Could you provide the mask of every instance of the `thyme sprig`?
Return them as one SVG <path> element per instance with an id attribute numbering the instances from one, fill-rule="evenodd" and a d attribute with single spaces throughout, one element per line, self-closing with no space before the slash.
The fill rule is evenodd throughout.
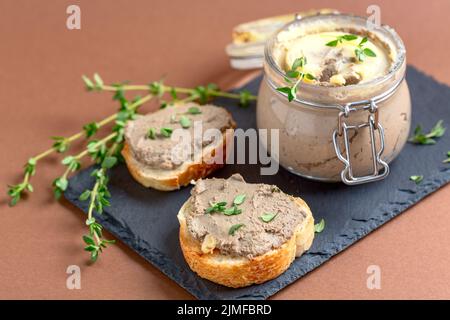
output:
<path id="1" fill-rule="evenodd" d="M 364 45 L 368 40 L 367 36 L 366 38 L 365 36 L 360 42 L 354 52 L 357 59 L 361 62 L 363 62 L 366 58 L 367 57 L 376 57 L 376 54 L 369 48 L 364 46 Z"/>
<path id="2" fill-rule="evenodd" d="M 291 69 L 286 72 L 284 80 L 291 85 L 289 86 L 275 88 L 278 91 L 286 94 L 290 103 L 296 97 L 298 88 L 303 79 L 314 80 L 316 79 L 312 74 L 303 72 L 303 68 L 307 63 L 307 58 L 303 56 L 294 60 Z"/>
<path id="3" fill-rule="evenodd" d="M 376 57 L 376 54 L 369 48 L 365 46 L 364 45 L 368 42 L 368 38 L 364 36 L 357 46 L 354 51 L 355 53 L 355 57 L 361 62 L 363 62 L 366 58 L 367 57 Z M 346 42 L 353 41 L 359 38 L 358 37 L 358 36 L 350 34 L 340 36 L 336 37 L 336 39 L 326 43 L 326 46 L 335 47 L 339 44 L 342 44 L 345 40 Z"/>
<path id="4" fill-rule="evenodd" d="M 410 137 L 408 141 L 414 144 L 429 145 L 435 144 L 436 143 L 436 139 L 442 137 L 447 129 L 443 126 L 443 120 L 439 120 L 433 127 L 430 131 L 429 133 L 424 133 L 421 125 L 416 126 L 415 130 L 414 131 L 414 136 Z"/>
<path id="5" fill-rule="evenodd" d="M 333 40 L 327 43 L 326 42 L 326 46 L 335 47 L 339 44 L 341 44 L 345 41 L 352 41 L 357 39 L 358 38 L 356 35 L 350 34 L 345 34 L 347 35 L 338 36 Z"/>
<path id="6" fill-rule="evenodd" d="M 105 207 L 109 206 L 108 171 L 122 161 L 121 152 L 123 145 L 125 124 L 130 120 L 135 119 L 139 107 L 154 98 L 162 100 L 165 94 L 169 94 L 172 99 L 168 104 L 174 105 L 191 101 L 207 102 L 214 97 L 237 99 L 243 107 L 257 99 L 247 91 L 232 93 L 220 91 L 216 85 L 199 86 L 194 88 L 184 88 L 165 85 L 162 81 L 157 81 L 147 85 L 131 85 L 124 83 L 108 85 L 104 83 L 100 76 L 96 72 L 91 79 L 86 76 L 81 77 L 88 91 L 107 92 L 113 92 L 113 100 L 118 101 L 120 106 L 117 112 L 99 121 L 91 122 L 83 126 L 82 130 L 68 137 L 56 136 L 51 138 L 55 141 L 50 148 L 30 158 L 25 165 L 22 181 L 15 185 L 8 185 L 8 194 L 10 198 L 10 205 L 14 206 L 22 199 L 25 193 L 30 193 L 34 191 L 30 180 L 35 175 L 38 162 L 56 153 L 66 153 L 73 142 L 82 138 L 87 140 L 86 147 L 79 154 L 65 156 L 60 163 L 66 167 L 62 175 L 53 181 L 53 191 L 56 198 L 60 198 L 69 185 L 69 175 L 81 169 L 81 159 L 89 155 L 92 162 L 98 165 L 91 174 L 95 181 L 93 188 L 83 191 L 79 199 L 85 201 L 89 200 L 88 215 L 86 223 L 89 229 L 89 234 L 82 237 L 86 245 L 85 250 L 90 252 L 92 262 L 96 260 L 103 249 L 115 241 L 103 238 L 102 231 L 103 227 L 93 217 L 94 212 L 101 214 Z M 113 123 L 111 133 L 100 140 L 92 139 L 102 127 Z M 125 96 L 125 91 L 135 91 L 136 89 L 148 93 L 142 97 L 137 96 L 130 102 Z M 196 114 L 202 112 L 197 107 L 190 109 L 189 113 Z M 162 134 L 171 136 L 170 130 L 163 130 Z M 182 95 L 186 96 L 180 99 Z"/>

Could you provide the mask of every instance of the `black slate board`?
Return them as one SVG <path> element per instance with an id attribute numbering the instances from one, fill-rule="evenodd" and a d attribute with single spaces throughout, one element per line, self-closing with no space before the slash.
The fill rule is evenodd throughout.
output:
<path id="1" fill-rule="evenodd" d="M 111 205 L 102 216 L 95 216 L 108 230 L 185 289 L 198 298 L 203 299 L 262 299 L 267 298 L 312 270 L 443 185 L 450 181 L 450 165 L 441 163 L 450 147 L 450 136 L 448 132 L 435 146 L 419 146 L 408 144 L 397 159 L 392 163 L 390 176 L 384 181 L 353 187 L 349 187 L 342 184 L 327 184 L 310 181 L 297 177 L 283 169 L 275 176 L 259 176 L 259 165 L 229 165 L 214 174 L 219 177 L 226 177 L 236 172 L 241 173 L 248 182 L 261 182 L 275 184 L 287 193 L 301 196 L 310 206 L 317 222 L 323 217 L 326 221 L 326 228 L 322 233 L 317 235 L 311 249 L 304 255 L 295 261 L 287 271 L 276 279 L 262 284 L 240 289 L 232 289 L 221 286 L 200 278 L 189 269 L 183 258 L 178 241 L 178 222 L 176 216 L 179 208 L 189 196 L 190 186 L 175 192 L 162 192 L 144 188 L 134 181 L 123 164 L 113 170 L 110 183 Z M 407 76 L 413 103 L 413 125 L 422 124 L 427 131 L 441 118 L 446 125 L 450 124 L 450 88 L 423 74 L 413 67 L 408 67 Z M 89 175 L 91 167 L 71 179 L 65 197 L 86 212 L 88 203 L 78 201 L 78 197 L 83 190 L 92 186 L 92 179 Z M 255 127 L 255 105 L 248 109 L 238 108 L 233 102 L 218 99 L 214 103 L 228 107 L 237 123 L 243 129 Z M 244 87 L 256 94 L 261 77 Z M 417 185 L 409 180 L 410 175 L 424 175 L 423 183 Z"/>

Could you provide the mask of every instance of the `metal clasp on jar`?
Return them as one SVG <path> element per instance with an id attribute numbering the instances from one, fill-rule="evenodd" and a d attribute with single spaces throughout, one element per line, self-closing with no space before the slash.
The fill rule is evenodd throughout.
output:
<path id="1" fill-rule="evenodd" d="M 345 166 L 341 173 L 341 178 L 344 183 L 348 185 L 355 185 L 384 179 L 389 173 L 389 167 L 387 163 L 380 158 L 384 150 L 384 143 L 385 141 L 384 130 L 378 120 L 378 108 L 374 100 L 370 100 L 369 104 L 361 108 L 354 108 L 351 104 L 347 104 L 339 114 L 338 121 L 338 126 L 333 133 L 333 142 L 336 154 L 339 160 L 344 163 Z M 351 152 L 349 136 L 349 131 L 354 130 L 356 131 L 365 127 L 369 127 L 369 132 L 373 164 L 373 168 L 372 174 L 364 176 L 355 176 L 353 170 L 351 162 Z M 369 112 L 368 117 L 368 121 L 355 125 L 349 125 L 344 121 L 352 112 L 366 112 Z M 345 149 L 342 153 L 338 139 L 338 137 L 343 137 Z M 377 150 L 375 136 L 378 133 L 380 144 L 379 150 Z"/>

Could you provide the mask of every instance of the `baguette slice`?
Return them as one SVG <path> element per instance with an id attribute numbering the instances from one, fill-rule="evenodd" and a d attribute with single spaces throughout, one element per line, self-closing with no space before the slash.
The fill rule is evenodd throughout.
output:
<path id="1" fill-rule="evenodd" d="M 235 124 L 233 120 L 231 125 L 223 134 L 223 139 L 204 148 L 200 159 L 185 162 L 180 166 L 173 170 L 152 169 L 142 164 L 135 159 L 128 143 L 126 141 L 122 150 L 122 154 L 129 170 L 134 179 L 145 187 L 149 187 L 163 191 L 170 191 L 179 189 L 183 186 L 188 185 L 191 181 L 206 177 L 214 171 L 224 166 L 227 157 L 233 145 L 233 139 Z M 217 158 L 222 158 L 222 162 L 212 161 Z"/>
<path id="2" fill-rule="evenodd" d="M 182 251 L 185 258 L 191 269 L 201 277 L 222 285 L 229 287 L 236 288 L 248 286 L 254 284 L 259 284 L 275 278 L 284 272 L 288 268 L 295 258 L 300 256 L 311 247 L 314 236 L 314 220 L 311 211 L 305 202 L 300 198 L 292 197 L 292 200 L 307 213 L 307 217 L 297 227 L 294 235 L 280 247 L 264 254 L 251 259 L 244 257 L 234 257 L 221 254 L 216 248 L 212 253 L 203 253 L 201 249 L 201 243 L 192 237 L 187 229 L 185 215 L 190 210 L 189 200 L 184 204 L 177 215 L 180 225 L 179 238 Z"/>

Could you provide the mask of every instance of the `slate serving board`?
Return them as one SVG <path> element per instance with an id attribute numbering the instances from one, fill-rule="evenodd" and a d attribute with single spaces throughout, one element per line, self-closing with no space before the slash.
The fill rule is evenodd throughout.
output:
<path id="1" fill-rule="evenodd" d="M 229 165 L 215 173 L 214 176 L 225 178 L 236 172 L 241 173 L 248 182 L 261 182 L 278 185 L 284 192 L 300 196 L 307 201 L 317 221 L 324 217 L 326 224 L 325 230 L 317 235 L 310 250 L 300 258 L 296 259 L 288 270 L 276 279 L 262 284 L 240 289 L 230 289 L 202 279 L 192 272 L 185 262 L 178 241 L 178 223 L 176 215 L 181 206 L 189 196 L 190 186 L 175 192 L 163 192 L 144 188 L 133 180 L 124 165 L 117 166 L 111 173 L 110 190 L 112 195 L 111 204 L 101 216 L 95 216 L 105 228 L 197 298 L 204 299 L 265 299 L 306 274 L 352 244 L 450 181 L 450 164 L 441 163 L 450 147 L 450 133 L 446 133 L 436 145 L 428 146 L 407 145 L 400 155 L 391 165 L 391 174 L 383 181 L 359 186 L 349 187 L 342 184 L 329 184 L 310 181 L 296 176 L 281 168 L 276 176 L 260 176 L 259 165 Z M 420 123 L 427 131 L 440 119 L 444 119 L 444 124 L 450 125 L 450 88 L 437 82 L 409 65 L 407 72 L 407 80 L 409 84 L 413 103 L 413 127 Z M 93 182 L 90 176 L 91 167 L 73 177 L 65 194 L 67 199 L 86 212 L 88 203 L 77 200 L 82 191 L 91 187 Z M 214 103 L 229 108 L 239 127 L 245 129 L 255 127 L 255 105 L 244 110 L 228 100 L 216 99 Z M 249 83 L 244 87 L 253 93 L 257 92 L 261 77 Z M 418 185 L 408 179 L 412 175 L 424 175 L 424 181 Z"/>

